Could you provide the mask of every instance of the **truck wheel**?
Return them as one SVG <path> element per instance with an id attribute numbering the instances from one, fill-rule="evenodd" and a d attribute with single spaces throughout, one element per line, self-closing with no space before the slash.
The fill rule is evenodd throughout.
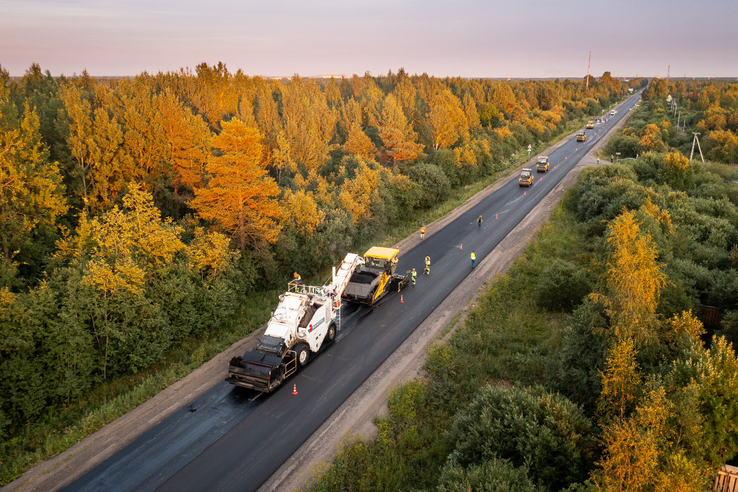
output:
<path id="1" fill-rule="evenodd" d="M 336 325 L 333 323 L 331 323 L 327 331 L 326 336 L 326 342 L 329 343 L 333 342 L 335 338 L 336 334 Z"/>
<path id="2" fill-rule="evenodd" d="M 309 359 L 309 348 L 304 344 L 300 344 L 295 347 L 296 358 L 298 365 L 300 368 L 304 367 L 307 363 Z"/>

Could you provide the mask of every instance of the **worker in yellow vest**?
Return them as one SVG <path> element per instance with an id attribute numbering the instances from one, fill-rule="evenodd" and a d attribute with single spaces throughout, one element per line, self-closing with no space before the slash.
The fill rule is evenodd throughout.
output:
<path id="1" fill-rule="evenodd" d="M 429 256 L 426 256 L 425 259 L 425 269 L 424 274 L 429 275 L 430 273 L 430 269 L 431 261 Z"/>
<path id="2" fill-rule="evenodd" d="M 416 272 L 415 268 L 412 268 L 411 275 L 411 281 L 413 286 L 416 285 L 417 272 Z"/>
<path id="3" fill-rule="evenodd" d="M 473 269 L 475 266 L 476 258 L 476 254 L 474 250 L 473 250 L 471 254 L 471 265 Z"/>

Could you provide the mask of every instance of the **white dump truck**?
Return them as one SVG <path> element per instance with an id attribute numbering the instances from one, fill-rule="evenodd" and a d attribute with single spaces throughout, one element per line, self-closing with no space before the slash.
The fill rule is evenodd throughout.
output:
<path id="1" fill-rule="evenodd" d="M 267 328 L 255 350 L 246 352 L 243 356 L 233 357 L 229 364 L 227 381 L 235 385 L 263 392 L 270 392 L 277 388 L 285 379 L 307 364 L 311 356 L 319 351 L 322 346 L 333 341 L 340 326 L 340 315 L 341 297 L 354 272 L 364 262 L 357 254 L 348 253 L 338 269 L 333 271 L 331 283 L 320 287 L 303 285 L 300 281 L 289 282 L 287 292 L 280 295 L 280 302 L 270 318 Z"/>

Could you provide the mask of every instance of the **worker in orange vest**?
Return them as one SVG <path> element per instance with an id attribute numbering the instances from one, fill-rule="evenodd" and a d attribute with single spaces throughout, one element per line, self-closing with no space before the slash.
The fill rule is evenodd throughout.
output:
<path id="1" fill-rule="evenodd" d="M 425 226 L 421 226 L 420 231 L 420 236 L 421 240 L 424 239 L 425 233 Z"/>

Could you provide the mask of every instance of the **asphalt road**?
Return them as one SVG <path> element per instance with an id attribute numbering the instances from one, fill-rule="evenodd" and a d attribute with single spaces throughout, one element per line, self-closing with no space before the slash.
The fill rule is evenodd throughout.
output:
<path id="1" fill-rule="evenodd" d="M 64 489 L 78 491 L 200 491 L 204 490 L 249 491 L 258 489 L 281 465 L 382 363 L 471 271 L 470 253 L 474 250 L 479 263 L 576 164 L 589 150 L 636 103 L 637 95 L 623 103 L 615 116 L 587 131 L 587 142 L 581 143 L 572 138 L 549 155 L 550 169 L 548 173 L 535 173 L 535 184 L 529 188 L 519 187 L 516 177 L 438 232 L 429 230 L 425 240 L 410 250 L 401 252 L 398 272 L 415 267 L 419 274 L 417 285 L 406 287 L 401 297 L 392 292 L 375 308 L 345 308 L 342 313 L 342 326 L 334 344 L 314 358 L 311 363 L 273 394 L 260 396 L 222 381 L 194 401 L 184 402 L 182 408 Z M 430 276 L 422 275 L 426 253 L 432 261 Z M 480 229 L 477 224 L 479 214 L 485 219 Z M 297 385 L 298 395 L 292 395 L 293 383 Z"/>

